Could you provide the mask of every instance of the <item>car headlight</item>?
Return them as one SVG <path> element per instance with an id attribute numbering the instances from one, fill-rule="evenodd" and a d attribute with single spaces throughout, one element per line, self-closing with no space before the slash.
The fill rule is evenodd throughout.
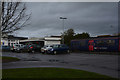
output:
<path id="1" fill-rule="evenodd" d="M 53 49 L 49 50 L 51 51 L 55 50 Z"/>

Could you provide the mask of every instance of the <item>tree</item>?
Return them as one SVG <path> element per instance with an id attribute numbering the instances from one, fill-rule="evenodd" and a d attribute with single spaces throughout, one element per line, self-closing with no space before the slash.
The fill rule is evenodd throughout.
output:
<path id="1" fill-rule="evenodd" d="M 120 33 L 116 33 L 114 34 L 112 35 L 114 36 L 120 36 Z"/>
<path id="2" fill-rule="evenodd" d="M 69 46 L 70 45 L 70 41 L 74 38 L 74 34 L 75 34 L 73 29 L 68 29 L 68 30 L 64 32 L 63 37 L 64 35 L 64 43 L 68 45 Z"/>
<path id="3" fill-rule="evenodd" d="M 2 2 L 2 12 L 1 16 L 2 26 L 1 27 L 2 35 L 12 33 L 17 30 L 18 30 L 27 25 L 26 22 L 27 24 L 27 22 L 30 18 L 30 14 L 27 15 L 26 12 L 26 8 L 25 3 L 21 2 Z"/>
<path id="4" fill-rule="evenodd" d="M 68 29 L 67 32 L 66 30 L 62 36 L 64 36 L 64 43 L 69 46 L 70 46 L 71 40 L 76 39 L 82 39 L 89 38 L 90 37 L 89 33 L 85 32 L 84 32 L 81 34 L 78 33 L 78 34 L 75 33 L 73 29 Z"/>
<path id="5" fill-rule="evenodd" d="M 89 38 L 90 37 L 89 33 L 85 32 L 87 33 L 84 32 L 80 34 L 79 33 L 74 36 L 74 39 L 82 39 Z"/>

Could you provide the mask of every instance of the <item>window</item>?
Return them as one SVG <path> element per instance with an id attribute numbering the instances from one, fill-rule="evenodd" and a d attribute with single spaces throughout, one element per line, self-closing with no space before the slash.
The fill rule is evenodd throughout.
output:
<path id="1" fill-rule="evenodd" d="M 115 44 L 115 40 L 97 40 L 95 45 L 98 46 L 105 46 L 114 45 Z"/>
<path id="2" fill-rule="evenodd" d="M 13 43 L 11 43 L 11 46 L 13 46 Z"/>
<path id="3" fill-rule="evenodd" d="M 110 45 L 114 45 L 115 44 L 115 40 L 107 40 L 107 44 Z"/>
<path id="4" fill-rule="evenodd" d="M 52 47 L 57 48 L 58 48 L 58 45 L 55 45 Z"/>
<path id="5" fill-rule="evenodd" d="M 105 41 L 103 40 L 97 40 L 96 42 L 96 46 L 104 46 L 105 45 Z"/>
<path id="6" fill-rule="evenodd" d="M 87 41 L 80 41 L 80 46 L 85 46 L 86 42 Z"/>

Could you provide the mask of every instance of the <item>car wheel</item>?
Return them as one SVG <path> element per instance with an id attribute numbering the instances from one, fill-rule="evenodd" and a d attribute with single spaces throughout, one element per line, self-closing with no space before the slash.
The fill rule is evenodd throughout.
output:
<path id="1" fill-rule="evenodd" d="M 44 51 L 44 54 L 46 54 L 46 51 Z"/>
<path id="2" fill-rule="evenodd" d="M 67 53 L 70 53 L 69 49 L 68 51 L 67 49 Z"/>
<path id="3" fill-rule="evenodd" d="M 21 49 L 20 52 L 21 53 L 22 53 Z"/>
<path id="4" fill-rule="evenodd" d="M 52 52 L 56 55 L 57 52 L 56 51 Z"/>
<path id="5" fill-rule="evenodd" d="M 36 51 L 32 50 L 32 54 L 33 53 Z"/>

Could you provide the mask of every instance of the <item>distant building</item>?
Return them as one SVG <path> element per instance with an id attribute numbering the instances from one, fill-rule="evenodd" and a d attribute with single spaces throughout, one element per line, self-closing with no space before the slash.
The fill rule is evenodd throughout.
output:
<path id="1" fill-rule="evenodd" d="M 44 45 L 46 45 L 57 44 L 61 44 L 61 37 L 56 36 L 53 36 L 49 37 L 45 37 L 44 40 Z"/>
<path id="2" fill-rule="evenodd" d="M 57 44 L 61 44 L 61 37 L 59 36 L 50 36 L 50 37 L 36 38 L 35 37 L 28 39 L 24 40 L 20 40 L 20 43 L 23 44 L 38 44 L 42 46 L 47 45 Z"/>
<path id="3" fill-rule="evenodd" d="M 1 38 L 1 45 L 9 46 L 8 45 L 8 39 L 5 38 Z"/>
<path id="4" fill-rule="evenodd" d="M 1 45 L 10 46 L 12 46 L 14 44 L 19 44 L 20 40 L 24 40 L 29 38 L 25 37 L 17 37 L 12 35 L 8 35 L 1 38 Z"/>

